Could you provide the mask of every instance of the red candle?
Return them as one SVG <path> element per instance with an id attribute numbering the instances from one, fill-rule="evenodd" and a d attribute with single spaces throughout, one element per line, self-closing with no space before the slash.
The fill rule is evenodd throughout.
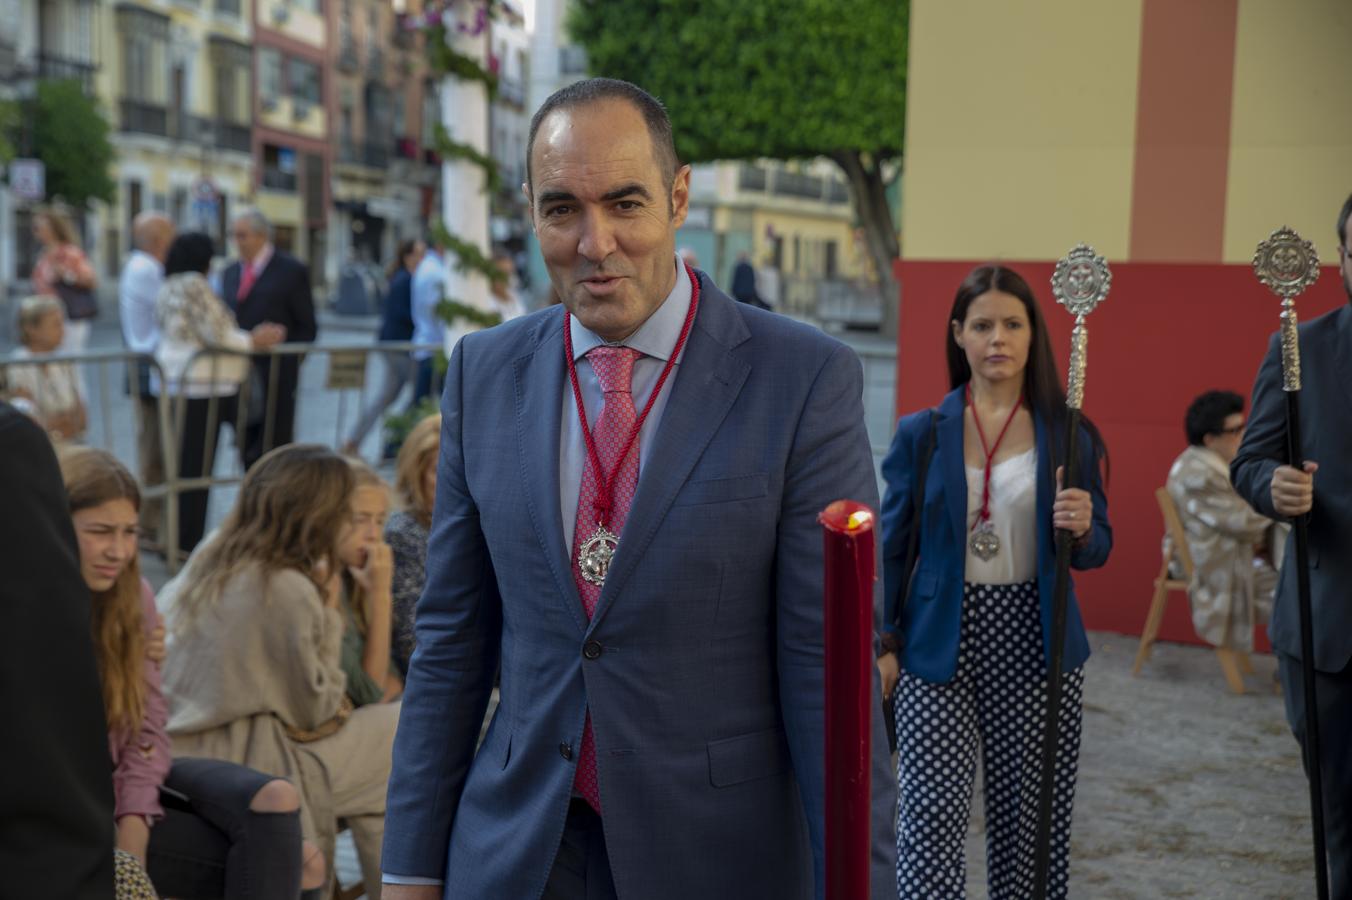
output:
<path id="1" fill-rule="evenodd" d="M 875 577 L 875 515 L 870 508 L 854 501 L 842 500 L 832 503 L 818 516 L 824 530 L 825 676 L 825 722 L 826 900 L 860 900 L 869 896 L 870 828 L 870 736 L 874 681 L 873 628 L 873 585 Z"/>

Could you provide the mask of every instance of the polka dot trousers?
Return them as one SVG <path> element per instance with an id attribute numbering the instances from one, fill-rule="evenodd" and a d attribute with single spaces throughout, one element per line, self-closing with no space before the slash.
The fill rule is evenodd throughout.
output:
<path id="1" fill-rule="evenodd" d="M 988 892 L 991 900 L 1023 900 L 1032 896 L 1045 690 L 1045 668 L 1036 582 L 1019 585 L 965 585 L 958 663 L 954 679 L 945 685 L 928 682 L 904 671 L 894 696 L 898 734 L 898 896 L 936 900 L 965 897 L 965 847 L 978 752 L 983 762 L 987 835 Z M 1081 729 L 1083 668 L 1068 673 L 1063 681 L 1061 733 L 1057 757 L 1049 897 L 1064 898 L 1067 892 L 1069 836 Z"/>

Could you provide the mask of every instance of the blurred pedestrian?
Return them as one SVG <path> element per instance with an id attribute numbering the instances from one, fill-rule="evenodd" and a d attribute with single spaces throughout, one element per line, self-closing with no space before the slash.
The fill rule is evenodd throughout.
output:
<path id="1" fill-rule="evenodd" d="M 260 322 L 249 332 L 237 327 L 224 303 L 212 292 L 206 277 L 215 250 L 210 236 L 196 231 L 176 236 L 167 257 L 165 281 L 157 298 L 156 314 L 161 337 L 155 354 L 165 381 L 163 391 L 184 402 L 175 406 L 175 434 L 178 440 L 178 478 L 193 479 L 212 473 L 222 423 L 237 424 L 237 401 L 241 386 L 250 376 L 251 366 L 246 353 L 274 346 L 287 338 L 283 326 L 270 322 Z M 179 491 L 178 551 L 191 554 L 204 533 L 210 493 L 206 487 Z M 232 351 L 236 353 L 202 353 L 210 350 Z M 236 443 L 242 445 L 241 435 L 236 435 Z"/>
<path id="2" fill-rule="evenodd" d="M 733 271 L 731 294 L 738 301 L 763 309 L 770 308 L 760 296 L 757 290 L 756 272 L 750 260 L 748 252 L 741 252 Z"/>
<path id="3" fill-rule="evenodd" d="M 412 311 L 412 277 L 427 250 L 426 244 L 422 240 L 413 239 L 401 242 L 396 259 L 387 274 L 388 285 L 382 311 L 382 320 L 378 341 L 407 343 L 413 340 L 415 327 Z M 383 370 L 380 390 L 370 399 L 343 446 L 342 452 L 349 455 L 359 455 L 362 441 L 379 419 L 398 397 L 416 369 L 416 363 L 408 351 L 384 351 L 380 354 Z"/>
<path id="4" fill-rule="evenodd" d="M 1060 461 L 1065 459 L 1065 401 L 1043 315 L 1025 279 L 1005 266 L 980 266 L 963 279 L 953 303 L 945 338 L 950 391 L 937 407 L 902 417 L 883 467 L 884 652 L 878 662 L 885 693 L 893 698 L 898 751 L 897 892 L 905 900 L 963 896 L 965 847 L 978 752 L 985 782 L 987 880 L 991 897 L 1031 897 L 1037 812 L 1035 788 L 1041 771 L 1040 742 L 1050 650 L 1046 636 L 1053 602 L 1057 528 L 1075 537 L 1070 566 L 1081 571 L 1104 565 L 1113 544 L 1101 474 L 1107 452 L 1097 428 L 1085 418 L 1078 434 L 1083 484 L 1063 486 Z M 1065 898 L 1068 890 L 1071 816 L 1079 751 L 1083 665 L 1090 651 L 1072 584 L 1064 646 L 1061 728 L 1055 763 L 1055 807 L 1048 898 Z"/>
<path id="5" fill-rule="evenodd" d="M 137 457 L 140 481 L 148 488 L 163 482 L 164 471 L 158 400 L 160 388 L 158 373 L 152 378 L 152 365 L 148 360 L 154 354 L 160 340 L 156 312 L 156 300 L 164 281 L 164 264 L 175 233 L 173 222 L 158 212 L 142 212 L 134 219 L 132 233 L 134 249 L 124 265 L 119 281 L 119 315 L 124 344 L 129 350 L 144 357 L 128 364 L 129 390 L 134 396 L 137 407 Z M 159 531 L 163 503 L 157 499 L 147 499 L 141 506 L 141 539 L 153 544 L 160 542 Z"/>
<path id="6" fill-rule="evenodd" d="M 11 354 L 11 360 L 37 359 L 30 363 L 9 366 L 6 371 L 7 391 L 11 401 L 34 417 L 56 442 L 77 441 L 83 437 L 87 424 L 87 411 L 83 391 L 75 365 L 69 362 L 45 362 L 39 358 L 59 351 L 67 324 L 61 302 L 55 297 L 43 295 L 25 298 L 19 305 L 20 347 Z"/>
<path id="7" fill-rule="evenodd" d="M 424 419 L 413 428 L 400 448 L 396 465 L 396 489 L 400 507 L 389 519 L 385 527 L 385 540 L 391 548 L 393 559 L 392 594 L 392 659 L 401 677 L 406 677 L 414 642 L 414 609 L 425 585 L 427 552 L 435 492 L 441 421 L 440 413 Z"/>
<path id="8" fill-rule="evenodd" d="M 225 268 L 222 298 L 235 315 L 240 328 L 251 331 L 260 324 L 271 323 L 284 327 L 287 340 L 295 344 L 315 341 L 317 329 L 309 270 L 303 262 L 274 246 L 272 226 L 260 212 L 252 210 L 235 217 L 231 232 L 239 252 L 239 259 Z M 251 467 L 268 449 L 290 443 L 294 438 L 297 395 L 301 357 L 290 353 L 275 361 L 276 382 L 273 386 L 274 359 L 267 354 L 254 357 L 254 390 L 248 400 L 250 413 L 242 445 L 245 468 Z M 275 399 L 269 404 L 269 395 L 275 391 Z"/>
<path id="9" fill-rule="evenodd" d="M 33 235 L 43 248 L 32 272 L 33 293 L 61 298 L 67 321 L 67 328 L 60 348 L 63 353 L 81 353 L 87 346 L 92 320 L 98 313 L 96 292 L 97 280 L 93 268 L 79 244 L 78 234 L 65 213 L 54 205 L 37 208 L 33 217 Z"/>
<path id="10" fill-rule="evenodd" d="M 1284 392 L 1280 334 L 1273 335 L 1255 381 L 1249 425 L 1230 470 L 1236 491 L 1262 515 L 1287 520 L 1308 515 L 1309 583 L 1314 641 L 1314 663 L 1321 746 L 1322 803 L 1330 873 L 1330 895 L 1343 900 L 1352 896 L 1352 722 L 1352 604 L 1348 599 L 1352 578 L 1352 556 L 1348 552 L 1352 526 L 1352 256 L 1352 196 L 1348 196 L 1337 218 L 1339 270 L 1348 303 L 1299 326 L 1302 381 L 1299 397 L 1302 447 L 1310 456 L 1297 467 L 1287 464 L 1286 411 L 1289 394 Z M 1294 541 L 1287 541 L 1269 634 L 1278 658 L 1288 721 L 1302 749 L 1307 742 L 1305 702 Z"/>
<path id="11" fill-rule="evenodd" d="M 493 264 L 502 276 L 501 280 L 491 282 L 490 294 L 495 310 L 504 322 L 514 319 L 526 314 L 526 310 L 518 289 L 515 263 L 510 252 L 500 247 L 493 252 Z"/>
<path id="12" fill-rule="evenodd" d="M 413 342 L 417 344 L 441 347 L 445 344 L 445 323 L 438 311 L 438 306 L 444 297 L 447 272 L 443 259 L 443 249 L 429 239 L 426 250 L 414 271 L 411 286 L 411 309 L 414 326 Z M 438 349 L 418 349 L 412 355 L 417 364 L 415 383 L 410 408 L 414 408 L 428 395 L 439 395 L 439 377 L 435 370 Z"/>

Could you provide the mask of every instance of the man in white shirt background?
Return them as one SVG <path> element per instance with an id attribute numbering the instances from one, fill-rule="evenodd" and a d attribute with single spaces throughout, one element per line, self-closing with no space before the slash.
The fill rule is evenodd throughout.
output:
<path id="1" fill-rule="evenodd" d="M 159 440 L 157 404 L 158 378 L 152 378 L 152 368 L 148 361 L 158 345 L 159 333 L 156 317 L 156 299 L 164 280 L 164 264 L 175 235 L 175 227 L 165 215 L 153 212 L 142 212 L 133 221 L 133 250 L 124 265 L 119 281 L 119 306 L 120 322 L 125 346 L 133 352 L 145 355 L 146 359 L 128 365 L 128 389 L 138 397 L 138 417 L 137 455 L 141 483 L 147 487 L 163 482 L 163 450 Z M 158 542 L 158 528 L 162 510 L 160 502 L 151 500 L 142 505 L 140 525 L 144 536 L 152 542 Z"/>

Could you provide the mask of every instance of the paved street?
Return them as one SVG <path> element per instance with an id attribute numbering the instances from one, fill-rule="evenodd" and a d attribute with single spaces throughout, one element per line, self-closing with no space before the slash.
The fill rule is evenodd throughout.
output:
<path id="1" fill-rule="evenodd" d="M 1136 639 L 1117 635 L 1093 634 L 1095 653 L 1087 667 L 1084 737 L 1073 837 L 1072 898 L 1294 898 L 1311 896 L 1307 794 L 1294 741 L 1285 726 L 1281 698 L 1271 690 L 1272 658 L 1255 657 L 1257 674 L 1248 678 L 1252 693 L 1236 697 L 1226 692 L 1213 654 L 1201 648 L 1162 644 L 1140 678 L 1128 676 Z M 355 398 L 323 390 L 327 361 L 316 356 L 304 368 L 299 434 L 307 439 L 333 442 L 355 415 Z M 892 365 L 887 345 L 868 338 L 858 341 L 866 362 L 866 407 L 874 450 L 884 450 L 892 428 Z M 132 459 L 133 425 L 127 399 L 120 393 L 120 375 L 109 372 L 109 418 L 94 415 L 90 441 L 103 445 L 107 434 L 117 455 Z M 321 323 L 323 345 L 354 345 L 370 340 L 375 325 L 369 320 L 343 320 L 327 315 Z M 977 798 L 968 845 L 969 897 L 984 898 L 984 830 Z M 120 345 L 115 322 L 106 316 L 95 327 L 92 349 L 115 349 Z M 351 845 L 340 850 L 340 874 L 347 883 L 358 877 Z M 234 491 L 224 488 L 212 498 L 212 524 L 225 513 Z M 162 563 L 149 557 L 145 570 L 158 587 L 168 577 Z M 230 437 L 225 438 L 218 474 L 235 466 Z M 375 451 L 374 434 L 367 442 L 368 453 Z"/>

